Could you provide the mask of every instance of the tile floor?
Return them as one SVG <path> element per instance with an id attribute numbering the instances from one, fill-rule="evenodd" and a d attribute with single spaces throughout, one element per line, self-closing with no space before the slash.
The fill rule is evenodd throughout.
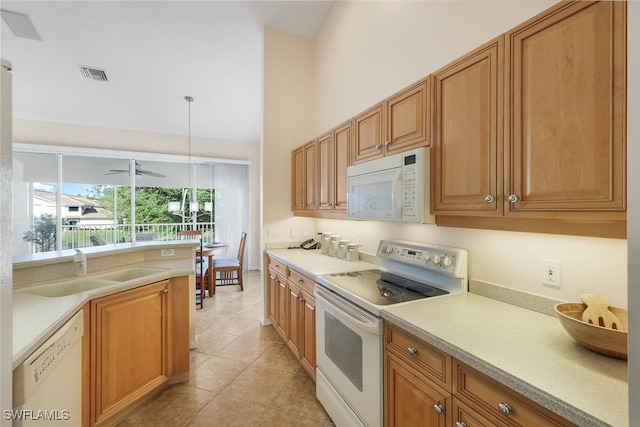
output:
<path id="1" fill-rule="evenodd" d="M 196 311 L 196 326 L 198 337 L 198 348 L 191 352 L 190 382 L 173 385 L 142 406 L 117 425 L 121 427 L 138 426 L 278 426 L 334 426 L 329 417 L 315 397 L 315 384 L 271 326 L 262 327 L 259 322 L 263 304 L 262 275 L 259 271 L 245 273 L 245 291 L 239 292 L 235 286 L 217 288 L 215 297 L 205 299 L 204 308 Z"/>

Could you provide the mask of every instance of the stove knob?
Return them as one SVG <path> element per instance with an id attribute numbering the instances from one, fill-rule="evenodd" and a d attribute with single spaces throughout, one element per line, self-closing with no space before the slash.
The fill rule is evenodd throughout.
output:
<path id="1" fill-rule="evenodd" d="M 435 254 L 433 258 L 433 263 L 437 265 L 439 265 L 440 264 L 442 260 L 442 256 L 438 254 Z"/>
<path id="2" fill-rule="evenodd" d="M 385 250 L 387 254 L 392 254 L 394 250 L 394 247 L 392 246 L 387 246 Z"/>
<path id="3" fill-rule="evenodd" d="M 432 259 L 432 255 L 428 253 L 424 256 L 425 263 L 427 263 Z"/>
<path id="4" fill-rule="evenodd" d="M 445 256 L 442 262 L 443 266 L 448 267 L 449 267 L 453 264 L 453 260 L 451 257 L 447 256 Z"/>

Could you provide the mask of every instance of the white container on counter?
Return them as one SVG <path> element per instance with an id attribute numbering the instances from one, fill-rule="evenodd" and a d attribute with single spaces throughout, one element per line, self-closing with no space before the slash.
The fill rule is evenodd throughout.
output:
<path id="1" fill-rule="evenodd" d="M 322 233 L 321 242 L 321 253 L 325 255 L 329 255 L 330 244 L 330 240 L 331 236 L 335 233 L 331 232 L 324 232 Z"/>
<path id="2" fill-rule="evenodd" d="M 348 261 L 358 261 L 359 259 L 359 245 L 355 243 L 349 243 L 347 246 L 345 259 Z"/>
<path id="3" fill-rule="evenodd" d="M 337 257 L 338 253 L 338 248 L 339 242 L 342 238 L 342 236 L 340 235 L 332 235 L 330 238 L 330 243 L 328 255 L 330 256 Z"/>
<path id="4" fill-rule="evenodd" d="M 338 248 L 337 257 L 341 259 L 346 259 L 347 247 L 350 242 L 348 241 L 350 240 L 340 240 L 338 244 Z"/>

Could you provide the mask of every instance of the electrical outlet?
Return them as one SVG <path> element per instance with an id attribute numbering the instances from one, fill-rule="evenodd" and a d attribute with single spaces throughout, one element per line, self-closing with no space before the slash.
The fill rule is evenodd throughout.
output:
<path id="1" fill-rule="evenodd" d="M 161 257 L 164 257 L 175 256 L 175 250 L 173 249 L 161 249 L 160 253 Z"/>
<path id="2" fill-rule="evenodd" d="M 356 243 L 360 245 L 362 245 L 363 241 L 363 235 L 360 233 L 358 233 L 357 236 L 357 241 Z"/>
<path id="3" fill-rule="evenodd" d="M 542 284 L 555 287 L 560 287 L 560 261 L 547 259 L 542 259 Z"/>
<path id="4" fill-rule="evenodd" d="M 305 226 L 303 229 L 303 236 L 309 236 L 309 227 Z"/>
<path id="5" fill-rule="evenodd" d="M 293 227 L 290 227 L 290 237 L 294 238 L 297 237 L 297 231 L 295 226 L 291 226 Z"/>

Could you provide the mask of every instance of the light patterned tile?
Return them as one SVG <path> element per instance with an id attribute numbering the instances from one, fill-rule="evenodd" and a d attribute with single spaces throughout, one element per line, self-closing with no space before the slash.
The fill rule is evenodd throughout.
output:
<path id="1" fill-rule="evenodd" d="M 208 359 L 196 367 L 191 369 L 190 376 L 189 385 L 199 388 L 214 392 L 220 392 L 229 384 L 238 377 L 241 373 L 248 366 L 248 362 L 233 360 L 212 356 L 211 355 Z"/>
<path id="2" fill-rule="evenodd" d="M 262 405 L 269 406 L 276 396 L 280 394 L 282 390 L 295 374 L 282 371 L 264 368 L 252 365 L 241 374 L 228 386 L 220 393 L 224 396 L 255 403 Z"/>
<path id="3" fill-rule="evenodd" d="M 328 415 L 320 403 L 316 398 L 316 389 L 315 384 L 311 378 L 307 375 L 294 375 L 290 382 L 286 384 L 279 395 L 274 400 L 271 405 L 273 408 L 277 408 L 287 412 L 291 412 L 303 416 L 316 419 L 325 423 L 330 420 Z"/>
<path id="4" fill-rule="evenodd" d="M 256 427 L 326 427 L 326 421 L 322 421 L 302 416 L 296 414 L 275 409 L 270 409 L 266 415 L 256 424 Z"/>
<path id="5" fill-rule="evenodd" d="M 234 427 L 255 426 L 256 424 L 268 410 L 266 407 L 245 401 L 241 400 L 231 399 L 223 396 L 219 396 L 211 402 L 185 425 L 189 426 L 198 427 L 210 427 L 215 426 Z"/>
<path id="6" fill-rule="evenodd" d="M 280 344 L 277 344 L 265 350 L 253 363 L 252 365 L 273 369 L 296 373 L 300 365 L 298 360 L 284 343 Z"/>

